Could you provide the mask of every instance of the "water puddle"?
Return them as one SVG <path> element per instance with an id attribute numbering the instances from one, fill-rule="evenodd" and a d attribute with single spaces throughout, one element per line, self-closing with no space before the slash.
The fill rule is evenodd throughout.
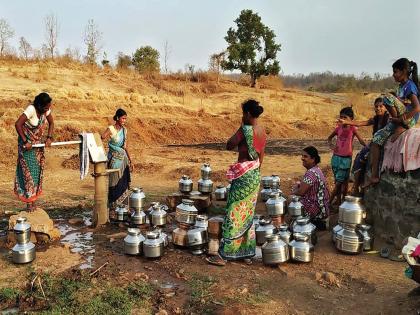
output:
<path id="1" fill-rule="evenodd" d="M 81 255 L 85 260 L 78 268 L 83 269 L 93 268 L 94 263 L 95 245 L 93 239 L 93 232 L 89 231 L 85 232 L 80 231 L 80 228 L 92 225 L 91 218 L 86 215 L 87 214 L 83 214 L 83 224 L 78 228 L 69 224 L 67 220 L 61 219 L 55 220 L 55 225 L 60 231 L 62 236 L 60 242 L 60 243 L 65 244 L 69 244 L 71 253 L 77 253 Z"/>

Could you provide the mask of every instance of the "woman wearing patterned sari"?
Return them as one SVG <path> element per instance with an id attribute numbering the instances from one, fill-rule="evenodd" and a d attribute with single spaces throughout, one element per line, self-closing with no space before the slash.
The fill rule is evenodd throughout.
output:
<path id="1" fill-rule="evenodd" d="M 46 93 L 41 93 L 35 97 L 33 103 L 28 106 L 15 123 L 15 127 L 18 134 L 18 153 L 16 175 L 14 185 L 14 191 L 20 200 L 27 204 L 27 210 L 31 212 L 35 210 L 35 202 L 42 193 L 43 174 L 45 163 L 44 148 L 32 148 L 32 144 L 38 144 L 42 142 L 46 126 L 48 122 L 48 131 L 45 143 L 46 148 L 50 146 L 52 141 L 52 135 L 54 127 L 54 121 L 51 112 L 51 106 L 52 98 Z"/>
<path id="2" fill-rule="evenodd" d="M 109 183 L 108 202 L 110 207 L 113 207 L 117 204 L 123 202 L 127 195 L 131 179 L 130 176 L 130 171 L 133 171 L 131 160 L 127 148 L 127 130 L 125 126 L 127 118 L 127 113 L 122 109 L 118 109 L 113 117 L 115 124 L 109 126 L 101 136 L 103 140 L 110 138 L 108 143 L 109 147 L 108 158 L 108 169 L 119 169 L 121 172 L 114 172 L 109 174 Z"/>
<path id="3" fill-rule="evenodd" d="M 226 148 L 233 151 L 237 146 L 238 150 L 238 162 L 230 166 L 227 172 L 227 177 L 231 182 L 231 186 L 228 197 L 227 203 L 226 214 L 222 228 L 222 238 L 219 250 L 219 255 L 207 258 L 208 263 L 219 265 L 224 265 L 226 260 L 244 260 L 249 264 L 250 258 L 255 255 L 256 242 L 255 237 L 255 229 L 253 224 L 253 220 L 258 193 L 260 180 L 260 167 L 263 160 L 266 141 L 266 136 L 264 128 L 257 124 L 258 118 L 263 112 L 263 108 L 256 100 L 248 100 L 242 104 L 243 117 L 242 118 L 242 125 L 234 135 L 228 140 Z"/>

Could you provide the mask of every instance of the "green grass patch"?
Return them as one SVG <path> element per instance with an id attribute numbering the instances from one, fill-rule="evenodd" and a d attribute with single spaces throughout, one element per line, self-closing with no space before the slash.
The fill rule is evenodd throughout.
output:
<path id="1" fill-rule="evenodd" d="M 6 287 L 8 288 L 1 288 L 0 291 L 0 303 L 7 303 L 16 301 L 16 298 L 19 296 L 20 292 L 21 291 L 15 288 L 10 288 Z"/>

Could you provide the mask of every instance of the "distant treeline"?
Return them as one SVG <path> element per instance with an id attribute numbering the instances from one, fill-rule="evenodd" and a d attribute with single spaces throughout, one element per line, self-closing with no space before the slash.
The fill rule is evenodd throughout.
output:
<path id="1" fill-rule="evenodd" d="M 285 87 L 290 87 L 303 89 L 312 91 L 327 92 L 344 92 L 355 91 L 378 92 L 383 92 L 395 88 L 396 84 L 392 76 L 384 76 L 377 73 L 372 76 L 364 73 L 358 76 L 347 74 L 338 74 L 328 71 L 320 73 L 311 73 L 308 75 L 299 74 L 295 75 L 282 75 L 281 79 Z"/>

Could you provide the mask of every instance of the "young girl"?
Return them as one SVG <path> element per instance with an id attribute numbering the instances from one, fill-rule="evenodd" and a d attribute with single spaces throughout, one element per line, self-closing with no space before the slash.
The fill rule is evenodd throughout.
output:
<path id="1" fill-rule="evenodd" d="M 399 83 L 395 96 L 391 94 L 384 96 L 384 104 L 391 115 L 390 122 L 382 129 L 376 132 L 373 138 L 370 150 L 372 172 L 370 180 L 364 187 L 374 184 L 379 183 L 379 168 L 380 148 L 383 147 L 389 137 L 394 134 L 395 138 L 407 129 L 412 127 L 418 122 L 420 110 L 419 98 L 419 87 L 417 65 L 416 63 L 405 58 L 400 58 L 392 65 L 393 69 L 393 76 L 395 81 Z"/>
<path id="2" fill-rule="evenodd" d="M 330 203 L 332 204 L 335 197 L 337 198 L 337 203 L 341 205 L 342 198 L 347 194 L 351 163 L 352 159 L 353 140 L 355 136 L 362 146 L 366 146 L 366 144 L 357 132 L 357 128 L 346 123 L 346 121 L 354 119 L 354 113 L 351 107 L 345 107 L 340 112 L 340 119 L 343 123 L 338 125 L 328 138 L 328 142 L 332 148 L 332 139 L 336 136 L 337 138 L 332 157 L 331 163 L 335 181 L 335 186 L 330 198 Z"/>
<path id="3" fill-rule="evenodd" d="M 360 127 L 361 126 L 373 126 L 373 130 L 372 135 L 373 135 L 379 130 L 385 127 L 390 117 L 383 102 L 383 97 L 377 97 L 374 102 L 374 109 L 376 115 L 365 121 L 355 121 L 349 120 L 345 121 L 340 119 L 338 123 L 345 123 L 348 125 Z M 370 149 L 370 145 L 366 145 L 356 156 L 353 165 L 352 172 L 354 176 L 354 181 L 352 191 L 352 195 L 360 195 L 360 185 L 363 180 L 366 168 L 369 153 Z"/>

